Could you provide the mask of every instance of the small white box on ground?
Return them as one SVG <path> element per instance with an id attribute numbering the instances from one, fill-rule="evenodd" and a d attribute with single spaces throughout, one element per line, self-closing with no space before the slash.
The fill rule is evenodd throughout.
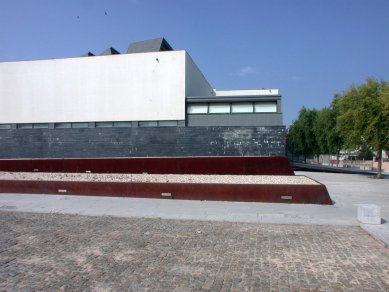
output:
<path id="1" fill-rule="evenodd" d="M 361 223 L 368 224 L 381 224 L 381 217 L 380 206 L 378 206 L 374 204 L 359 204 L 358 207 L 358 219 Z"/>

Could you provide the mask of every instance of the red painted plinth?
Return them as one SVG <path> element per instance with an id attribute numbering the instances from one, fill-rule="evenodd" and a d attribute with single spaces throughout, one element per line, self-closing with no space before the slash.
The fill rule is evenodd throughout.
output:
<path id="1" fill-rule="evenodd" d="M 132 183 L 110 182 L 82 182 L 60 181 L 38 181 L 4 180 L 0 182 L 0 192 L 5 193 L 28 193 L 51 194 L 83 195 L 129 197 L 156 198 L 162 198 L 162 193 L 170 193 L 173 199 L 204 200 L 233 201 L 260 202 L 285 203 L 322 204 L 333 204 L 325 186 L 321 184 L 313 185 L 245 184 L 215 184 L 185 183 L 181 184 L 175 183 Z"/>
<path id="2" fill-rule="evenodd" d="M 25 172 L 31 172 L 35 171 L 44 172 L 71 172 L 80 173 L 88 171 L 95 173 L 142 173 L 144 172 L 152 174 L 224 174 L 247 175 L 294 175 L 292 168 L 286 156 L 272 156 L 270 157 L 174 157 L 152 158 L 82 158 L 60 159 L 6 159 L 0 160 L 0 171 Z"/>

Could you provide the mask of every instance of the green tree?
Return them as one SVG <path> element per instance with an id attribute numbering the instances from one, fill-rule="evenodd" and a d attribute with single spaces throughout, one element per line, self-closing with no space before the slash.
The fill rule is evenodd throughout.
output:
<path id="1" fill-rule="evenodd" d="M 343 144 L 343 142 L 339 132 L 336 127 L 337 113 L 337 109 L 332 105 L 328 108 L 326 107 L 318 111 L 317 112 L 317 116 L 314 125 L 313 125 L 317 143 L 320 148 L 320 154 L 336 154 L 337 158 L 337 166 L 339 162 L 339 154 Z"/>
<path id="2" fill-rule="evenodd" d="M 292 154 L 303 155 L 304 155 L 304 148 L 302 138 L 302 128 L 298 120 L 297 120 L 292 123 L 288 130 L 287 141 L 287 146 L 289 150 Z M 304 156 L 304 163 L 306 160 L 306 156 Z"/>
<path id="3" fill-rule="evenodd" d="M 316 141 L 320 148 L 320 154 L 332 154 L 336 153 L 337 157 L 340 150 L 341 145 L 337 145 L 339 144 L 337 140 L 338 136 L 336 129 L 336 116 L 334 110 L 331 108 L 326 107 L 317 111 L 317 115 L 313 125 L 313 129 L 316 137 Z"/>
<path id="4" fill-rule="evenodd" d="M 382 178 L 382 161 L 381 157 L 383 149 L 389 148 L 389 90 L 388 83 L 383 81 L 379 82 L 372 78 L 368 78 L 365 84 L 359 85 L 353 85 L 346 91 L 342 95 L 338 95 L 333 102 L 337 108 L 338 112 L 337 121 L 337 129 L 344 140 L 344 145 L 346 149 L 351 150 L 359 149 L 369 147 L 373 150 L 377 151 L 378 167 L 378 177 Z"/>
<path id="5" fill-rule="evenodd" d="M 320 147 L 317 142 L 316 137 L 313 126 L 315 122 L 317 115 L 317 110 L 314 109 L 310 110 L 304 107 L 299 111 L 299 116 L 297 120 L 293 122 L 289 129 L 288 138 L 287 142 L 289 150 L 294 154 L 304 155 L 304 161 L 306 161 L 307 156 L 317 155 L 317 160 L 320 153 Z"/>

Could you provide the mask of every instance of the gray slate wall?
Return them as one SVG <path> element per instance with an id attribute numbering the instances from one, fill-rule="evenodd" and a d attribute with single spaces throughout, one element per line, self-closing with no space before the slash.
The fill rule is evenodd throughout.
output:
<path id="1" fill-rule="evenodd" d="M 285 126 L 275 127 L 161 127 L 139 128 L 108 128 L 54 129 L 22 129 L 0 130 L 0 158 L 46 158 L 97 157 L 130 157 L 185 156 L 254 156 L 285 155 Z"/>
<path id="2" fill-rule="evenodd" d="M 282 113 L 251 113 L 237 114 L 187 114 L 187 124 L 189 127 L 194 126 L 267 126 L 277 126 L 282 125 Z"/>

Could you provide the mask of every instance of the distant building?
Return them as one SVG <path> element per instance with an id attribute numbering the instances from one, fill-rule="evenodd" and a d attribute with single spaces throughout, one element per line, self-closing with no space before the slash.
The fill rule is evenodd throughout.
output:
<path id="1" fill-rule="evenodd" d="M 127 53 L 121 54 L 111 47 L 97 56 L 90 52 L 78 58 L 57 59 L 0 63 L 0 158 L 71 157 L 175 156 L 240 155 L 285 155 L 285 128 L 282 124 L 281 99 L 278 89 L 241 90 L 223 91 L 213 89 L 186 51 L 175 51 L 164 38 L 130 44 Z"/>

